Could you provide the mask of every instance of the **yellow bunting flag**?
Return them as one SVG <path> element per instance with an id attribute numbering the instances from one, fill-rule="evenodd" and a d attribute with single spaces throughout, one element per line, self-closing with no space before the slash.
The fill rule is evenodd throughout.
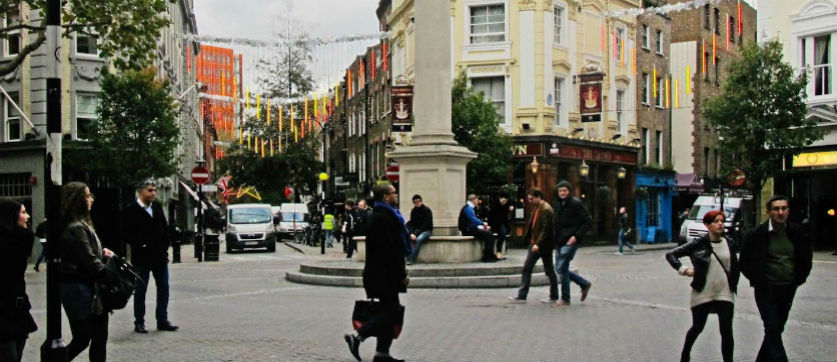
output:
<path id="1" fill-rule="evenodd" d="M 675 108 L 679 108 L 679 79 L 674 79 L 674 93 L 675 91 L 674 100 L 674 106 Z"/>
<path id="2" fill-rule="evenodd" d="M 317 118 L 319 114 L 318 99 L 318 94 L 316 91 L 314 94 L 313 100 L 314 98 L 314 117 Z"/>
<path id="3" fill-rule="evenodd" d="M 272 138 L 270 141 L 270 156 L 273 157 L 274 155 L 274 143 Z"/>
<path id="4" fill-rule="evenodd" d="M 248 87 L 245 87 L 246 94 L 245 103 L 245 107 L 249 112 L 250 106 L 250 92 Z"/>
<path id="5" fill-rule="evenodd" d="M 221 73 L 221 95 L 226 95 L 225 92 L 225 73 L 223 70 Z"/>
<path id="6" fill-rule="evenodd" d="M 263 139 L 260 145 L 261 145 L 261 157 L 264 158 L 265 156 L 265 142 Z"/>
<path id="7" fill-rule="evenodd" d="M 323 93 L 322 104 L 322 109 L 321 113 L 324 115 L 328 114 L 327 113 L 327 92 L 325 92 Z"/>
<path id="8" fill-rule="evenodd" d="M 706 45 L 704 40 L 702 40 L 702 51 L 701 55 L 702 61 L 702 74 L 705 75 L 706 73 Z"/>
<path id="9" fill-rule="evenodd" d="M 670 89 L 670 81 L 668 77 L 666 77 L 665 82 L 665 87 L 666 103 L 666 107 L 669 108 L 670 106 L 670 100 L 671 96 Z"/>
<path id="10" fill-rule="evenodd" d="M 260 113 L 261 115 L 260 108 L 260 94 L 257 94 L 256 109 L 256 115 L 257 119 L 260 119 Z"/>
<path id="11" fill-rule="evenodd" d="M 251 147 L 251 136 L 248 132 L 247 142 L 247 146 L 248 150 L 251 149 L 252 145 Z"/>
<path id="12" fill-rule="evenodd" d="M 334 88 L 334 92 L 335 106 L 339 106 L 339 94 L 338 90 L 339 84 L 336 84 Z"/>
<path id="13" fill-rule="evenodd" d="M 691 94 L 691 92 L 690 87 L 691 87 L 690 83 L 692 75 L 690 66 L 686 66 L 686 93 L 687 95 Z"/>
<path id="14" fill-rule="evenodd" d="M 294 131 L 293 129 L 294 137 L 294 141 L 295 143 L 298 142 L 298 128 L 296 126 L 295 121 L 292 121 L 292 122 L 294 125 Z"/>
<path id="15" fill-rule="evenodd" d="M 309 117 L 308 100 L 307 95 L 304 99 L 304 122 L 306 122 L 307 124 Z"/>
<path id="16" fill-rule="evenodd" d="M 653 82 L 653 94 L 655 98 L 656 98 L 658 94 L 657 81 L 657 75 L 656 66 L 654 66 L 653 70 L 653 74 L 652 78 Z"/>
<path id="17" fill-rule="evenodd" d="M 621 43 L 620 56 L 620 62 L 622 67 L 626 66 L 625 65 L 625 41 L 622 41 Z"/>
<path id="18" fill-rule="evenodd" d="M 238 132 L 239 134 L 239 144 L 243 144 L 243 130 L 241 129 L 240 128 Z"/>
<path id="19" fill-rule="evenodd" d="M 259 142 L 259 138 L 256 134 L 256 136 L 254 136 L 254 149 L 257 154 L 259 153 L 259 147 L 260 149 Z"/>

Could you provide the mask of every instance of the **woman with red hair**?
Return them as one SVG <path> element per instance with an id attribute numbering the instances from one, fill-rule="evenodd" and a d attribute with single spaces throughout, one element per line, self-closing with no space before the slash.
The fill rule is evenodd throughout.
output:
<path id="1" fill-rule="evenodd" d="M 725 224 L 725 214 L 718 210 L 711 210 L 704 216 L 703 222 L 708 231 L 707 235 L 693 240 L 667 253 L 666 258 L 673 268 L 682 275 L 693 278 L 691 284 L 692 289 L 690 303 L 693 322 L 687 333 L 680 360 L 689 362 L 691 348 L 704 327 L 709 314 L 714 313 L 718 315 L 720 332 L 722 340 L 722 353 L 723 361 L 728 362 L 732 361 L 734 345 L 732 326 L 734 299 L 740 274 L 737 258 L 731 244 L 724 236 Z M 679 259 L 686 256 L 690 257 L 692 267 L 682 265 Z"/>

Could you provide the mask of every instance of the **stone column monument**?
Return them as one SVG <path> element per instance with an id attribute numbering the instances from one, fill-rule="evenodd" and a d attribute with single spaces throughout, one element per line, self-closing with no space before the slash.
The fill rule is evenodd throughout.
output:
<path id="1" fill-rule="evenodd" d="M 466 200 L 466 164 L 478 155 L 457 144 L 453 137 L 451 122 L 451 88 L 452 82 L 450 0 L 415 0 L 415 34 L 416 39 L 414 105 L 415 122 L 411 144 L 390 154 L 400 165 L 399 205 L 401 211 L 407 219 L 413 206 L 411 199 L 414 194 L 420 194 L 425 204 L 433 210 L 434 222 L 433 236 L 457 235 L 457 216 Z"/>

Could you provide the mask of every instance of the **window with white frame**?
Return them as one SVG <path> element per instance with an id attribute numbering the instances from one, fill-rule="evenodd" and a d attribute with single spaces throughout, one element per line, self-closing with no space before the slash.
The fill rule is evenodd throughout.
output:
<path id="1" fill-rule="evenodd" d="M 21 41 L 22 39 L 20 29 L 6 31 L 6 36 L 3 43 L 3 56 L 15 56 L 19 54 L 21 47 Z M 16 6 L 6 11 L 4 22 L 4 28 L 15 26 L 20 24 L 20 11 Z"/>
<path id="2" fill-rule="evenodd" d="M 655 131 L 655 150 L 656 164 L 662 166 L 663 164 L 662 149 L 663 139 L 662 132 L 660 131 Z"/>
<path id="3" fill-rule="evenodd" d="M 500 123 L 504 123 L 505 107 L 505 80 L 503 76 L 497 76 L 495 77 L 486 77 L 472 78 L 471 81 L 472 86 L 476 92 L 481 92 L 484 98 L 494 105 L 499 116 Z"/>
<path id="4" fill-rule="evenodd" d="M 81 54 L 94 56 L 98 56 L 98 37 L 92 34 L 76 33 L 76 53 Z"/>
<path id="5" fill-rule="evenodd" d="M 553 16 L 554 20 L 554 44 L 563 44 L 562 37 L 562 33 L 564 26 L 563 22 L 564 12 L 564 8 L 556 5 L 554 8 Z"/>
<path id="6" fill-rule="evenodd" d="M 642 25 L 642 46 L 645 50 L 650 48 L 649 44 L 650 38 L 650 30 L 649 26 L 645 25 Z"/>
<path id="7" fill-rule="evenodd" d="M 98 102 L 97 95 L 92 93 L 78 93 L 76 96 L 76 135 L 78 139 L 86 140 L 92 137 L 96 123 L 98 119 L 97 108 Z"/>
<path id="8" fill-rule="evenodd" d="M 813 68 L 814 76 L 814 95 L 825 95 L 832 94 L 833 90 L 832 85 L 832 80 L 833 76 L 831 58 L 831 45 L 830 47 L 831 34 L 827 35 L 814 37 L 814 64 Z"/>
<path id="9" fill-rule="evenodd" d="M 617 28 L 616 33 L 616 50 L 614 53 L 614 58 L 618 60 L 620 59 L 622 53 L 623 45 L 625 34 L 625 29 L 623 28 Z"/>
<path id="10" fill-rule="evenodd" d="M 664 38 L 662 30 L 657 30 L 656 33 L 656 52 L 659 54 L 663 54 L 664 44 L 663 45 L 664 39 Z"/>
<path id="11" fill-rule="evenodd" d="M 618 129 L 619 133 L 626 129 L 625 125 L 625 121 L 623 113 L 624 102 L 625 92 L 624 90 L 617 90 L 616 95 L 616 114 Z"/>
<path id="12" fill-rule="evenodd" d="M 560 126 L 563 115 L 564 107 L 563 101 L 564 87 L 564 78 L 557 77 L 555 78 L 554 91 L 555 113 L 554 122 L 554 126 Z"/>
<path id="13" fill-rule="evenodd" d="M 642 73 L 642 77 L 643 81 L 642 86 L 642 103 L 648 106 L 651 102 L 651 98 L 650 94 L 651 90 L 651 79 L 648 73 Z"/>
<path id="14" fill-rule="evenodd" d="M 18 104 L 20 99 L 18 92 L 7 92 L 9 97 L 4 99 L 3 106 L 4 104 L 4 129 L 5 137 L 4 141 L 19 141 L 22 137 L 22 129 L 20 113 L 14 107 L 9 100 L 9 98 L 13 99 Z"/>
<path id="15" fill-rule="evenodd" d="M 489 5 L 478 5 L 470 7 L 470 44 L 492 43 L 505 41 L 505 4 L 491 4 Z"/>

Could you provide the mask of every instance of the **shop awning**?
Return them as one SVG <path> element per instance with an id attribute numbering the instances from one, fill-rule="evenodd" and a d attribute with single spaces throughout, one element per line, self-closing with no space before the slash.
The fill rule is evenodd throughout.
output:
<path id="1" fill-rule="evenodd" d="M 216 204 L 209 198 L 205 197 L 202 203 L 201 201 L 203 211 L 211 207 L 219 211 L 221 207 Z M 187 193 L 196 201 L 199 199 L 197 193 L 187 184 L 182 181 L 179 181 L 182 186 Z"/>
<path id="2" fill-rule="evenodd" d="M 179 180 L 179 182 L 189 195 L 196 201 L 198 201 L 198 197 L 195 191 L 191 189 L 191 187 L 182 181 Z"/>
<path id="3" fill-rule="evenodd" d="M 697 177 L 695 173 L 682 174 L 678 173 L 676 175 L 676 187 L 678 192 L 695 193 L 700 193 L 704 191 L 704 186 L 701 180 Z"/>

